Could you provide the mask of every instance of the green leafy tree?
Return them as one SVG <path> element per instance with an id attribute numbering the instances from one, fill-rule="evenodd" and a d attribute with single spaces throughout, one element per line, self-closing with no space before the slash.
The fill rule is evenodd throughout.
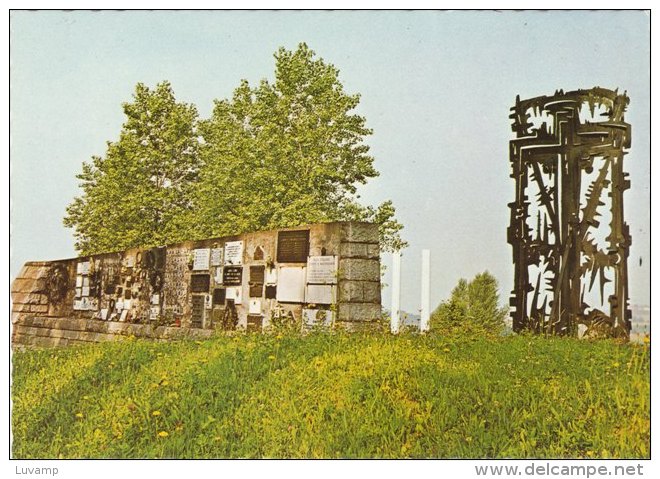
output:
<path id="1" fill-rule="evenodd" d="M 240 233 L 244 231 L 295 226 L 307 223 L 347 220 L 371 221 L 379 224 L 383 249 L 400 249 L 406 245 L 399 233 L 403 226 L 394 218 L 395 210 L 390 200 L 377 207 L 359 205 L 357 186 L 378 175 L 364 138 L 372 133 L 366 126 L 366 119 L 353 112 L 359 102 L 359 95 L 346 94 L 339 78 L 339 70 L 318 58 L 303 42 L 293 53 L 281 47 L 275 55 L 275 82 L 263 80 L 253 89 L 245 79 L 235 91 L 231 100 L 216 101 L 211 118 L 199 127 L 205 141 L 201 153 L 204 165 L 189 222 L 191 238 Z"/>
<path id="2" fill-rule="evenodd" d="M 163 82 L 151 90 L 141 83 L 137 85 L 132 103 L 122 104 L 126 119 L 118 140 L 109 143 L 105 157 L 93 157 L 90 163 L 83 163 L 82 173 L 76 176 L 81 180 L 82 195 L 75 198 L 67 208 L 64 225 L 74 229 L 77 250 L 82 254 L 121 250 L 129 247 L 158 245 L 182 240 L 184 213 L 191 208 L 192 189 L 198 178 L 200 163 L 197 124 L 198 113 L 193 105 L 177 102 L 169 82 Z"/>
<path id="3" fill-rule="evenodd" d="M 508 312 L 507 307 L 499 307 L 498 281 L 486 270 L 485 272 L 476 275 L 469 283 L 466 279 L 461 278 L 453 290 L 449 299 L 441 303 L 431 316 L 431 329 L 442 331 L 454 330 L 463 331 L 476 331 L 488 334 L 498 335 L 504 330 L 504 320 Z"/>

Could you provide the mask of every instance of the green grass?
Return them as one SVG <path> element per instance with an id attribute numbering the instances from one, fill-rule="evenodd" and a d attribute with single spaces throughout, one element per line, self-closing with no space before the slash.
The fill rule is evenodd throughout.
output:
<path id="1" fill-rule="evenodd" d="M 461 458 L 503 457 L 550 458 L 606 457 L 650 458 L 650 357 L 649 346 L 520 336 L 493 339 L 425 336 L 314 334 L 304 338 L 297 336 L 242 335 L 199 342 L 190 341 L 159 343 L 134 340 L 53 350 L 17 352 L 13 357 L 13 458 L 225 458 L 232 457 L 339 458 L 400 458 L 404 457 Z"/>

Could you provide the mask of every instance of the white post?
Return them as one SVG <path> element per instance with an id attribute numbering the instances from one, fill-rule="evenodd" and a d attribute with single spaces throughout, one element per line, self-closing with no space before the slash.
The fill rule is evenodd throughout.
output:
<path id="1" fill-rule="evenodd" d="M 422 263 L 421 286 L 421 308 L 420 331 L 425 332 L 429 330 L 430 308 L 430 250 L 424 249 L 422 252 Z"/>
<path id="2" fill-rule="evenodd" d="M 400 323 L 400 291 L 401 269 L 401 253 L 398 251 L 392 253 L 392 282 L 391 305 L 391 332 L 396 335 L 399 331 Z"/>

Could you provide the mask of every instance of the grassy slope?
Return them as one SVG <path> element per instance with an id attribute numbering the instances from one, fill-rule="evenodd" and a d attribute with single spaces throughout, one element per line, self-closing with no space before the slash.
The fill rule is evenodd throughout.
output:
<path id="1" fill-rule="evenodd" d="M 22 352 L 13 356 L 13 454 L 15 458 L 100 457 L 126 458 L 287 457 L 649 457 L 650 423 L 649 347 L 600 342 L 519 337 L 463 340 L 439 337 L 319 334 L 307 337 L 254 335 L 219 338 L 202 342 L 153 343 L 133 340 L 65 349 Z"/>

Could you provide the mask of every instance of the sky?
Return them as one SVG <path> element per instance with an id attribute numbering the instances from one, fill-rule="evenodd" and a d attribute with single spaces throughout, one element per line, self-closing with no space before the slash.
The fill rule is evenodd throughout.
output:
<path id="1" fill-rule="evenodd" d="M 321 57 L 338 68 L 345 91 L 362 95 L 358 111 L 375 133 L 366 139 L 381 175 L 360 189 L 362 202 L 374 205 L 392 199 L 409 245 L 402 259 L 402 309 L 415 313 L 420 307 L 421 249 L 431 250 L 431 309 L 447 298 L 458 281 L 488 269 L 499 280 L 501 303 L 507 304 L 513 280 L 512 250 L 505 237 L 510 215 L 507 204 L 514 200 L 514 184 L 509 175 L 510 108 L 519 94 L 521 99 L 596 86 L 626 91 L 631 100 L 625 120 L 632 125 L 632 146 L 624 164 L 633 185 L 624 195 L 625 215 L 633 238 L 629 263 L 630 304 L 650 304 L 650 17 L 645 12 L 589 11 L 518 12 L 510 11 L 209 11 L 39 12 L 13 11 L 10 18 L 10 277 L 15 277 L 24 261 L 75 257 L 72 231 L 61 225 L 66 206 L 80 193 L 75 176 L 93 155 L 104 156 L 107 141 L 117 141 L 123 120 L 121 104 L 130 100 L 138 81 L 151 87 L 168 79 L 178 100 L 196 104 L 202 118 L 209 118 L 214 100 L 228 98 L 243 78 L 254 85 L 262 78 L 273 79 L 274 53 L 281 45 L 291 50 L 304 41 Z M 390 295 L 386 287 L 382 300 L 389 308 Z M 391 259 L 384 254 L 383 263 L 389 267 Z M 392 283 L 388 272 L 383 282 Z"/>

